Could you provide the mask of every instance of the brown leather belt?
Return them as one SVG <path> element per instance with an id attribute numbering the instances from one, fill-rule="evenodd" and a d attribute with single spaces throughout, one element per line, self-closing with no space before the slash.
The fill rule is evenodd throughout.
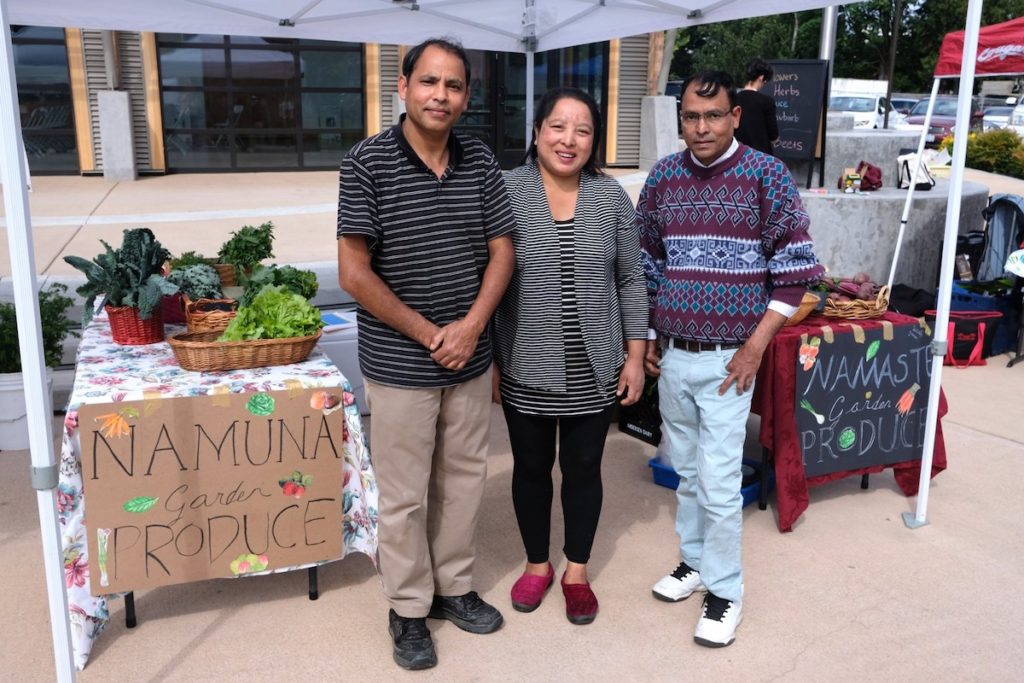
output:
<path id="1" fill-rule="evenodd" d="M 669 337 L 668 343 L 671 347 L 689 352 L 700 352 L 737 349 L 741 347 L 743 343 L 711 343 L 673 337 Z"/>

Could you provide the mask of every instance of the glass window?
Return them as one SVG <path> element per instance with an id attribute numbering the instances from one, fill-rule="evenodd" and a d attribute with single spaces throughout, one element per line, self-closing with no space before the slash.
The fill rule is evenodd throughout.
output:
<path id="1" fill-rule="evenodd" d="M 177 47 L 177 48 L 160 48 L 160 63 L 161 81 L 164 86 L 189 86 L 222 87 L 226 84 L 226 69 L 224 50 Z"/>
<path id="2" fill-rule="evenodd" d="M 63 28 L 30 26 L 11 26 L 11 32 L 12 38 L 16 41 L 20 39 L 35 39 L 64 42 L 65 37 Z"/>
<path id="3" fill-rule="evenodd" d="M 280 50 L 237 50 L 230 50 L 232 84 L 236 87 L 262 87 L 285 88 L 293 87 L 296 74 L 294 53 Z"/>
<path id="4" fill-rule="evenodd" d="M 241 168 L 293 168 L 298 166 L 298 148 L 296 136 L 292 134 L 279 134 L 275 135 L 239 133 L 235 136 L 237 165 Z"/>
<path id="5" fill-rule="evenodd" d="M 219 169 L 226 170 L 232 168 L 231 157 L 231 139 L 227 133 L 208 134 L 175 132 L 166 136 L 166 160 L 169 168 L 193 169 Z"/>
<path id="6" fill-rule="evenodd" d="M 303 127 L 307 129 L 339 128 L 363 130 L 363 98 L 361 93 L 304 93 L 302 97 Z"/>
<path id="7" fill-rule="evenodd" d="M 224 43 L 224 36 L 220 35 L 204 34 L 174 33 L 162 33 L 159 40 L 163 43 L 188 43 L 193 44 L 206 43 L 219 45 Z"/>
<path id="8" fill-rule="evenodd" d="M 296 124 L 296 104 L 293 93 L 286 90 L 277 91 L 246 93 L 236 93 L 234 97 L 234 103 L 230 121 L 225 124 L 235 128 L 294 128 Z"/>
<path id="9" fill-rule="evenodd" d="M 68 62 L 63 30 L 34 27 L 15 27 L 12 31 L 12 43 L 20 118 L 24 144 L 31 172 L 78 172 L 79 168 Z"/>
<path id="10" fill-rule="evenodd" d="M 349 148 L 362 139 L 362 134 L 353 132 L 349 133 L 331 133 L 307 134 L 303 135 L 303 155 L 304 165 L 308 167 L 338 167 Z"/>
<path id="11" fill-rule="evenodd" d="M 358 89 L 362 87 L 363 76 L 362 65 L 362 55 L 358 52 L 342 52 L 310 51 L 300 52 L 300 62 L 302 77 L 302 83 L 303 87 L 349 88 Z"/>
<path id="12" fill-rule="evenodd" d="M 205 36 L 186 34 L 158 34 L 165 143 L 169 169 L 274 168 L 335 168 L 348 148 L 364 137 L 363 49 L 355 44 L 278 38 Z"/>

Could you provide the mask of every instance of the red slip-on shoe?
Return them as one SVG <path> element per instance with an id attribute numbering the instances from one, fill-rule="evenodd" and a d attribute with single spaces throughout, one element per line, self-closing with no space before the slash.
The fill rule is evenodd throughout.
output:
<path id="1" fill-rule="evenodd" d="M 553 584 L 554 576 L 553 567 L 549 564 L 547 574 L 542 576 L 524 573 L 514 584 L 511 590 L 511 600 L 514 609 L 521 612 L 532 612 L 539 606 L 547 589 Z"/>
<path id="2" fill-rule="evenodd" d="M 593 622 L 598 611 L 598 601 L 590 586 L 589 582 L 584 584 L 566 584 L 564 573 L 560 584 L 566 601 L 566 615 L 569 621 L 576 625 L 584 625 Z"/>

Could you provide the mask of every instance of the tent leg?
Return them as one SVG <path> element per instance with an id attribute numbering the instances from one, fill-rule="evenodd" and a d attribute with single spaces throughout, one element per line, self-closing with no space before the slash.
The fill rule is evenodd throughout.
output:
<path id="1" fill-rule="evenodd" d="M 128 592 L 125 596 L 125 620 L 126 628 L 133 629 L 137 626 L 137 621 L 134 596 L 134 592 Z"/>
<path id="2" fill-rule="evenodd" d="M 866 473 L 862 475 L 860 487 L 861 489 L 865 490 L 869 488 L 869 474 Z"/>
<path id="3" fill-rule="evenodd" d="M 911 529 L 919 528 L 928 525 L 929 523 L 927 519 L 922 520 L 918 520 L 916 514 L 905 510 L 902 514 L 902 518 L 906 526 Z"/>
<path id="4" fill-rule="evenodd" d="M 309 600 L 317 600 L 319 596 L 318 581 L 318 567 L 314 566 L 308 569 L 308 592 Z"/>

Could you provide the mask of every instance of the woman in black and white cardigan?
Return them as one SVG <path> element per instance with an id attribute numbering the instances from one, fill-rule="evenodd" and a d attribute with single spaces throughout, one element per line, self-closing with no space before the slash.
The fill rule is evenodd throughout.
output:
<path id="1" fill-rule="evenodd" d="M 593 622 L 598 606 L 586 573 L 602 501 L 600 466 L 611 408 L 618 397 L 625 406 L 638 400 L 644 384 L 643 359 L 648 322 L 648 307 L 633 206 L 618 182 L 600 172 L 596 148 L 601 137 L 601 119 L 596 103 L 587 93 L 570 87 L 549 90 L 538 104 L 529 162 L 505 177 L 518 226 L 513 235 L 516 253 L 516 271 L 495 316 L 495 349 L 499 392 L 508 425 L 514 460 L 513 503 L 527 554 L 526 570 L 511 590 L 514 608 L 530 612 L 538 606 L 555 576 L 548 555 L 553 488 L 551 476 L 558 441 L 558 458 L 562 474 L 561 498 L 564 516 L 566 568 L 561 581 L 568 620 L 578 625 Z"/>

